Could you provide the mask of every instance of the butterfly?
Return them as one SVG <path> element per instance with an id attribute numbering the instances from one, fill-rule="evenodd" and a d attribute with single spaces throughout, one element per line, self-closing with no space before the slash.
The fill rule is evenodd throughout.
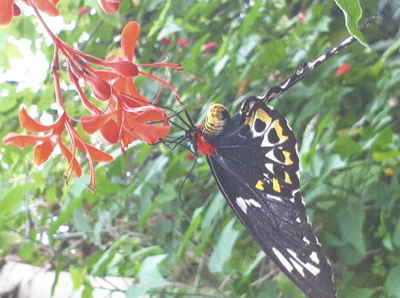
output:
<path id="1" fill-rule="evenodd" d="M 304 201 L 300 191 L 299 157 L 296 138 L 286 118 L 268 104 L 299 81 L 319 65 L 356 40 L 353 36 L 348 36 L 323 54 L 306 64 L 289 77 L 260 97 L 251 97 L 244 101 L 239 111 L 232 116 L 223 105 L 216 103 L 211 106 L 202 125 L 196 127 L 189 118 L 188 128 L 185 135 L 169 143 L 179 144 L 188 138 L 195 153 L 201 152 L 205 154 L 211 171 L 220 190 L 235 214 L 258 245 L 272 261 L 310 298 L 334 298 L 336 294 L 329 263 L 314 233 L 306 213 Z M 359 28 L 364 29 L 372 18 Z"/>

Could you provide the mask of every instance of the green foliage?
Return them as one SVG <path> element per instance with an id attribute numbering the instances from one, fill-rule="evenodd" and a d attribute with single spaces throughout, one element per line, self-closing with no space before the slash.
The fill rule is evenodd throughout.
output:
<path id="1" fill-rule="evenodd" d="M 228 207 L 211 176 L 205 157 L 200 155 L 194 170 L 190 172 L 193 162 L 183 148 L 169 149 L 162 145 L 151 146 L 134 142 L 124 157 L 117 146 L 108 149 L 114 157 L 113 163 L 96 165 L 96 189 L 93 194 L 87 187 L 89 169 L 81 159 L 85 174 L 65 185 L 67 162 L 57 154 L 41 167 L 33 166 L 33 148 L 18 149 L 0 144 L 0 255 L 17 254 L 30 264 L 41 265 L 47 260 L 55 261 L 58 270 L 69 271 L 76 289 L 84 285 L 84 297 L 90 297 L 92 289 L 87 282 L 87 275 L 134 277 L 135 281 L 127 292 L 127 297 L 138 297 L 147 293 L 154 297 L 184 297 L 195 289 L 208 290 L 206 297 L 302 297 L 300 291 L 262 254 Z M 288 119 L 298 140 L 301 162 L 302 189 L 310 219 L 331 263 L 339 297 L 399 297 L 400 261 L 400 173 L 399 102 L 400 66 L 398 24 L 386 9 L 381 9 L 380 29 L 373 23 L 363 33 L 371 50 L 357 43 L 332 58 L 271 104 Z M 135 58 L 141 63 L 163 61 L 167 52 L 172 63 L 182 63 L 185 70 L 178 73 L 171 71 L 166 78 L 181 95 L 184 106 L 179 105 L 170 91 L 164 88 L 157 103 L 177 111 L 185 107 L 194 123 L 201 124 L 211 103 L 220 102 L 234 113 L 246 97 L 260 95 L 344 37 L 359 24 L 376 11 L 377 1 L 360 1 L 363 17 L 358 21 L 360 12 L 341 6 L 346 12 L 348 22 L 346 27 L 342 11 L 333 1 L 255 1 L 250 5 L 238 0 L 122 1 L 118 14 L 107 15 L 99 11 L 96 0 L 74 1 L 61 0 L 65 22 L 77 21 L 72 30 L 62 30 L 59 35 L 67 44 L 74 44 L 85 52 L 103 58 L 110 52 L 117 53 L 121 29 L 128 21 L 135 20 L 142 25 Z M 0 86 L 0 139 L 12 131 L 22 132 L 18 120 L 19 106 L 24 103 L 29 111 L 36 105 L 40 117 L 45 111 L 55 119 L 58 113 L 50 108 L 55 99 L 50 73 L 41 86 L 20 90 L 19 82 L 2 82 Z M 40 49 L 51 62 L 52 47 L 47 46 L 35 29 L 35 18 L 22 16 L 0 30 L 0 65 L 8 70 L 8 58 L 20 56 L 6 40 L 6 36 L 31 39 L 33 51 Z M 136 82 L 140 92 L 153 101 L 162 87 L 153 81 L 140 78 Z M 74 100 L 75 92 L 63 90 L 67 110 L 76 115 L 84 111 Z M 80 4 L 95 8 L 97 13 L 78 16 Z M 336 69 L 345 62 L 351 65 L 351 71 L 336 77 Z M 142 69 L 162 78 L 166 75 L 161 69 Z M 204 50 L 201 46 L 210 42 L 218 43 L 216 49 Z M 307 13 L 302 23 L 297 15 L 302 8 Z M 356 8 L 359 1 L 339 1 Z M 177 41 L 181 36 L 189 45 L 183 48 Z M 237 93 L 247 77 L 248 81 L 242 94 Z M 180 129 L 173 129 L 171 136 L 182 136 Z M 161 41 L 164 36 L 172 41 L 168 46 Z M 61 80 L 68 82 L 66 75 L 62 71 Z"/>

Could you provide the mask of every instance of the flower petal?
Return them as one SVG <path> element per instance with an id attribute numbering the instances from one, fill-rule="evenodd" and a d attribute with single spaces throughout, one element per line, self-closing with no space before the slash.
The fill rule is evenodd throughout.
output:
<path id="1" fill-rule="evenodd" d="M 181 37 L 180 36 L 177 40 L 179 44 L 183 45 L 181 46 L 187 47 L 188 43 L 187 42 L 184 38 Z"/>
<path id="2" fill-rule="evenodd" d="M 90 10 L 90 8 L 86 6 L 79 8 L 78 13 L 79 15 L 83 15 L 89 12 Z"/>
<path id="3" fill-rule="evenodd" d="M 13 7 L 13 16 L 16 17 L 20 15 L 21 14 L 21 10 L 18 5 L 17 6 L 14 2 Z"/>
<path id="4" fill-rule="evenodd" d="M 142 123 L 153 121 L 162 121 L 166 119 L 167 117 L 164 111 L 160 108 L 152 105 L 147 105 L 149 106 L 144 106 L 133 109 L 131 112 L 124 111 L 127 113 L 126 120 L 127 121 L 141 122 Z"/>
<path id="5" fill-rule="evenodd" d="M 94 133 L 107 123 L 115 115 L 115 111 L 109 113 L 105 113 L 101 115 L 89 115 L 81 117 L 81 121 L 82 129 L 88 134 L 92 134 Z"/>
<path id="6" fill-rule="evenodd" d="M 22 108 L 19 113 L 19 122 L 20 120 L 21 127 L 30 132 L 38 133 L 39 132 L 44 132 L 49 131 L 54 128 L 57 123 L 57 122 L 51 125 L 47 126 L 48 125 L 43 125 L 38 122 L 32 118 L 30 116 L 27 112 L 25 108 Z"/>
<path id="7" fill-rule="evenodd" d="M 349 63 L 342 63 L 339 67 L 337 71 L 336 76 L 340 76 L 348 72 L 349 70 L 350 72 L 351 67 Z"/>
<path id="8" fill-rule="evenodd" d="M 111 91 L 112 87 L 111 86 L 107 81 L 100 77 L 96 77 L 88 75 L 80 74 L 80 76 L 79 76 L 85 83 L 91 87 L 93 94 L 95 98 L 101 101 L 105 101 L 110 99 L 111 95 Z"/>
<path id="9" fill-rule="evenodd" d="M 13 10 L 14 0 L 3 0 L 1 1 L 0 18 L 0 26 L 3 26 L 8 24 L 11 22 L 13 15 Z"/>
<path id="10" fill-rule="evenodd" d="M 110 14 L 112 14 L 118 11 L 119 7 L 119 3 L 113 3 L 106 0 L 97 0 L 97 1 L 99 5 L 105 13 Z"/>
<path id="11" fill-rule="evenodd" d="M 75 175 L 79 178 L 81 176 L 82 172 L 81 166 L 80 165 L 76 159 L 77 158 L 73 157 L 71 152 L 60 140 L 59 144 L 61 151 L 62 155 L 66 158 L 70 165 L 70 168 Z M 67 180 L 67 184 L 70 178 L 70 176 Z"/>
<path id="12" fill-rule="evenodd" d="M 133 136 L 145 143 L 148 144 L 152 144 L 169 134 L 169 127 L 167 122 L 165 122 L 161 125 L 155 125 L 137 122 L 130 129 L 128 132 Z"/>
<path id="13" fill-rule="evenodd" d="M 140 27 L 138 23 L 133 21 L 131 21 L 126 25 L 122 31 L 121 44 L 122 51 L 124 60 L 133 61 L 134 54 L 137 42 L 138 36 L 140 32 Z"/>
<path id="14" fill-rule="evenodd" d="M 35 146 L 40 142 L 44 142 L 49 139 L 51 135 L 43 136 L 23 135 L 22 135 L 12 132 L 13 133 L 9 133 L 3 138 L 2 142 L 6 145 L 11 145 L 15 146 L 19 148 L 23 148 L 27 146 Z"/>
<path id="15" fill-rule="evenodd" d="M 110 120 L 97 131 L 97 135 L 103 144 L 107 145 L 111 145 L 117 143 L 119 140 L 118 131 L 118 127 L 115 121 L 114 120 Z"/>
<path id="16" fill-rule="evenodd" d="M 37 7 L 37 8 L 45 13 L 50 16 L 59 16 L 59 12 L 58 7 L 57 9 L 55 5 L 59 2 L 58 1 L 40 0 L 30 0 L 33 6 Z"/>
<path id="17" fill-rule="evenodd" d="M 122 148 L 126 148 L 135 140 L 135 136 L 134 136 L 127 131 L 127 130 L 123 128 L 121 133 L 120 140 L 121 146 Z M 125 155 L 124 151 L 123 152 Z"/>
<path id="18" fill-rule="evenodd" d="M 53 138 L 49 138 L 49 139 L 45 141 L 41 144 L 36 146 L 34 152 L 34 163 L 38 166 L 42 164 L 47 161 L 54 149 L 57 144 L 57 141 Z"/>
<path id="19" fill-rule="evenodd" d="M 205 51 L 210 50 L 217 48 L 218 44 L 215 42 L 209 42 L 205 44 L 201 47 L 201 51 Z"/>
<path id="20" fill-rule="evenodd" d="M 129 61 L 122 60 L 122 61 L 113 62 L 105 63 L 104 67 L 108 67 L 113 69 L 120 75 L 124 77 L 134 77 L 138 76 L 139 73 L 138 68 L 135 64 Z"/>
<path id="21" fill-rule="evenodd" d="M 91 158 L 95 161 L 108 163 L 112 161 L 113 159 L 112 155 L 109 154 L 101 150 L 96 148 L 93 146 L 87 144 L 86 146 L 89 154 L 90 154 Z"/>
<path id="22" fill-rule="evenodd" d="M 111 81 L 116 79 L 120 76 L 119 75 L 112 71 L 106 70 L 94 70 L 94 71 L 98 76 L 107 81 Z"/>

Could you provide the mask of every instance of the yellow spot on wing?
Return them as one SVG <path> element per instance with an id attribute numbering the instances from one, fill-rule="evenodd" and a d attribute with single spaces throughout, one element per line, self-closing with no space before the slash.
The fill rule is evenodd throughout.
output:
<path id="1" fill-rule="evenodd" d="M 272 119 L 268 114 L 267 112 L 262 109 L 258 109 L 257 112 L 257 118 L 264 122 L 268 125 L 272 120 Z"/>
<path id="2" fill-rule="evenodd" d="M 279 184 L 279 181 L 275 178 L 273 178 L 273 188 L 276 192 L 280 193 L 281 192 L 281 188 Z"/>
<path id="3" fill-rule="evenodd" d="M 280 124 L 279 120 L 278 118 L 275 122 L 275 129 L 280 140 L 287 140 L 289 137 L 283 134 L 283 129 L 281 125 Z"/>
<path id="4" fill-rule="evenodd" d="M 290 152 L 288 151 L 283 151 L 283 152 L 285 159 L 286 164 L 290 165 L 294 163 L 293 162 L 290 156 Z"/>
<path id="5" fill-rule="evenodd" d="M 260 190 L 264 191 L 264 185 L 262 181 L 260 180 L 259 179 L 255 187 Z"/>
<path id="6" fill-rule="evenodd" d="M 290 176 L 285 170 L 285 182 L 289 184 L 292 184 L 292 182 L 290 178 Z"/>
<path id="7" fill-rule="evenodd" d="M 251 126 L 252 123 L 254 118 L 254 114 L 249 115 L 251 116 L 247 116 L 244 124 L 247 125 Z"/>

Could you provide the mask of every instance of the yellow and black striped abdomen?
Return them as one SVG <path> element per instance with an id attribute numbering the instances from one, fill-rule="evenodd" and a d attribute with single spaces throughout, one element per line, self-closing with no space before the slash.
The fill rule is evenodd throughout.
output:
<path id="1" fill-rule="evenodd" d="M 216 103 L 211 106 L 201 127 L 201 132 L 205 139 L 210 140 L 220 135 L 227 126 L 229 124 L 230 116 L 226 108 L 221 104 Z"/>

